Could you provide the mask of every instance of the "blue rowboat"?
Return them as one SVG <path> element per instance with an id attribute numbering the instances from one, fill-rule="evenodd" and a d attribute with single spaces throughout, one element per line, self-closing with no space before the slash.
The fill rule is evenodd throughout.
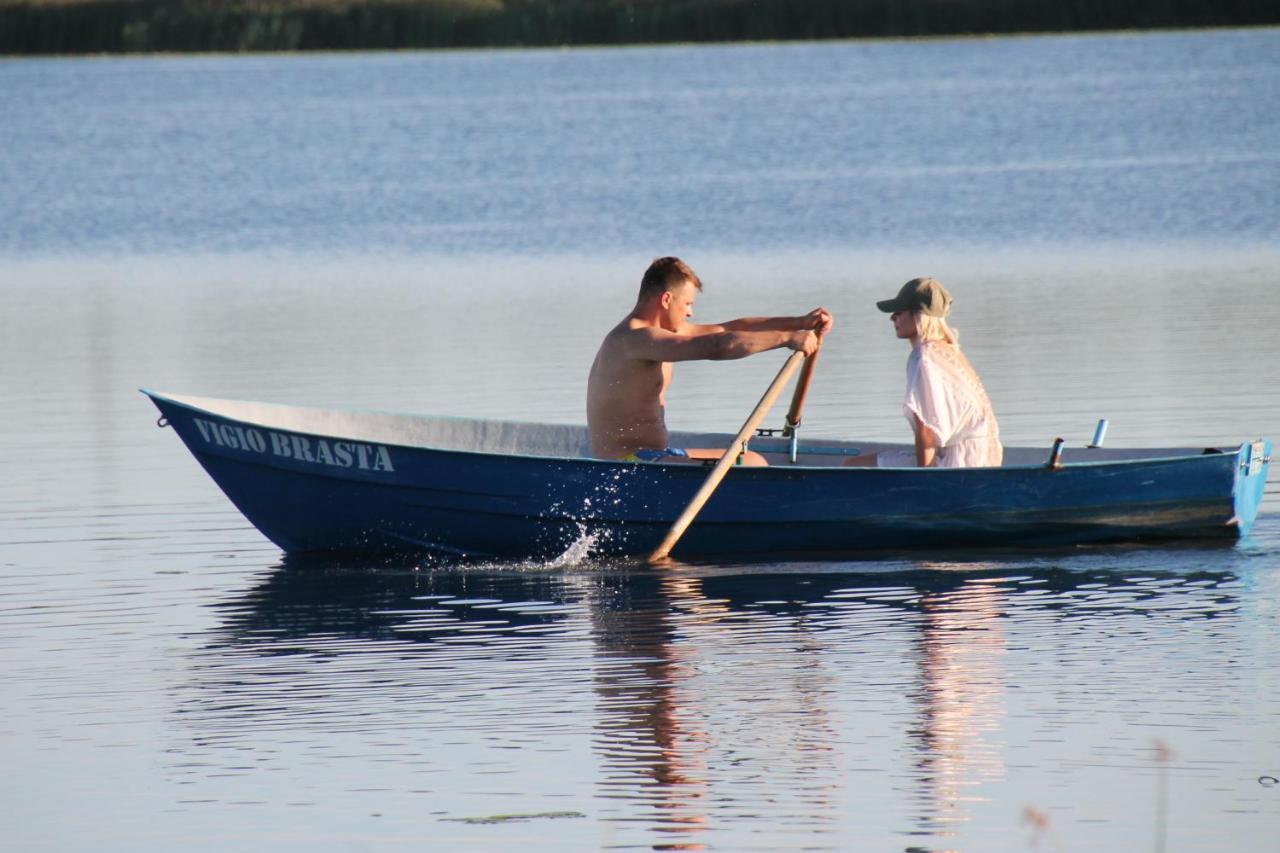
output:
<path id="1" fill-rule="evenodd" d="M 635 463 L 590 458 L 586 427 L 437 417 L 345 409 L 314 408 L 165 394 L 144 390 L 162 413 L 158 424 L 172 426 L 202 466 L 254 526 L 285 551 L 423 551 L 470 557 L 549 557 L 575 546 L 600 555 L 645 555 L 657 545 L 707 476 L 706 468 L 687 464 Z M 1231 538 L 1245 536 L 1259 509 L 1272 451 L 1268 440 L 1206 449 L 1064 448 L 1051 468 L 1047 448 L 1007 448 L 1003 467 L 943 469 L 841 467 L 847 456 L 907 446 L 820 440 L 803 442 L 794 464 L 786 442 L 761 436 L 750 443 L 771 466 L 732 470 L 679 543 L 675 555 L 804 554 L 960 546 L 1045 545 L 1158 538 Z M 729 446 L 732 435 L 675 433 L 672 443 L 685 446 Z"/>

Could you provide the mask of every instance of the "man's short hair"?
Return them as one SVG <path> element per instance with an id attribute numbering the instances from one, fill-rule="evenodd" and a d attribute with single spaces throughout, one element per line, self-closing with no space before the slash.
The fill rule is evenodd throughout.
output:
<path id="1" fill-rule="evenodd" d="M 678 258 L 669 256 L 655 259 L 644 273 L 640 288 L 640 296 L 655 295 L 676 288 L 689 281 L 700 291 L 703 287 L 701 281 L 691 267 Z"/>

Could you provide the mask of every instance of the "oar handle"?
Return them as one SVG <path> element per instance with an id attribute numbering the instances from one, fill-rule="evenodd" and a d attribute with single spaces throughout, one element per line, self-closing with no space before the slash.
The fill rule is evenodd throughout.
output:
<path id="1" fill-rule="evenodd" d="M 819 335 L 818 340 L 819 349 L 807 358 L 799 376 L 785 420 L 783 436 L 790 437 L 800 425 L 801 416 L 818 358 L 823 338 Z"/>
<path id="2" fill-rule="evenodd" d="M 795 351 L 787 360 L 723 455 L 717 462 L 699 490 L 670 529 L 662 542 L 647 558 L 650 563 L 658 562 L 666 558 L 674 546 L 708 500 L 735 462 L 736 458 L 743 450 L 747 441 L 773 404 L 783 388 L 805 357 L 801 351 Z"/>

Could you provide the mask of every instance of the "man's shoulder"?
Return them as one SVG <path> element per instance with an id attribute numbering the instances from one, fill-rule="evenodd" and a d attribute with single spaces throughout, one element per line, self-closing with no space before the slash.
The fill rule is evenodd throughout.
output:
<path id="1" fill-rule="evenodd" d="M 635 357 L 643 360 L 643 356 L 631 351 L 631 348 L 641 346 L 659 337 L 659 331 L 653 326 L 634 323 L 628 319 L 617 325 L 605 335 L 601 348 L 621 357 Z"/>

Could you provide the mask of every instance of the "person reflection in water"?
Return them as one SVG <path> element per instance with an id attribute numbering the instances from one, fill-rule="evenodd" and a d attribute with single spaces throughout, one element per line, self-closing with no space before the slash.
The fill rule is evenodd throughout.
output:
<path id="1" fill-rule="evenodd" d="M 630 801 L 649 817 L 635 823 L 663 837 L 661 845 L 634 845 L 663 850 L 720 850 L 725 844 L 711 844 L 709 835 L 724 837 L 726 814 L 759 815 L 763 795 L 773 813 L 801 815 L 818 825 L 835 821 L 840 776 L 835 761 L 839 739 L 829 704 L 837 694 L 834 671 L 823 659 L 830 646 L 800 613 L 770 615 L 758 609 L 747 584 L 747 607 L 734 606 L 734 584 L 720 585 L 709 595 L 703 579 L 678 572 L 602 575 L 592 587 L 590 608 L 598 718 L 592 742 L 601 770 L 602 797 L 615 801 Z M 765 596 L 777 588 L 764 584 Z"/>
<path id="2" fill-rule="evenodd" d="M 819 336 L 829 332 L 834 322 L 831 314 L 821 307 L 799 317 L 742 318 L 721 324 L 698 325 L 689 322 L 702 282 L 690 267 L 677 257 L 665 257 L 654 260 L 643 276 L 635 308 L 603 339 L 589 373 L 587 395 L 587 419 L 593 457 L 634 461 L 693 461 L 719 458 L 724 450 L 671 448 L 665 420 L 665 392 L 671 380 L 673 362 L 696 360 L 729 360 L 784 347 L 810 355 L 817 350 Z M 760 454 L 746 453 L 746 464 L 766 464 Z"/>
<path id="3" fill-rule="evenodd" d="M 845 464 L 887 467 L 957 467 L 1000 466 L 1003 458 L 998 426 L 988 394 L 969 360 L 960 350 L 957 333 L 946 321 L 953 299 L 944 286 L 933 278 L 917 278 L 905 283 L 895 298 L 878 302 L 876 307 L 889 314 L 898 338 L 908 340 L 913 348 L 907 364 L 907 387 L 903 411 L 914 432 L 914 451 L 889 451 L 852 458 Z"/>

